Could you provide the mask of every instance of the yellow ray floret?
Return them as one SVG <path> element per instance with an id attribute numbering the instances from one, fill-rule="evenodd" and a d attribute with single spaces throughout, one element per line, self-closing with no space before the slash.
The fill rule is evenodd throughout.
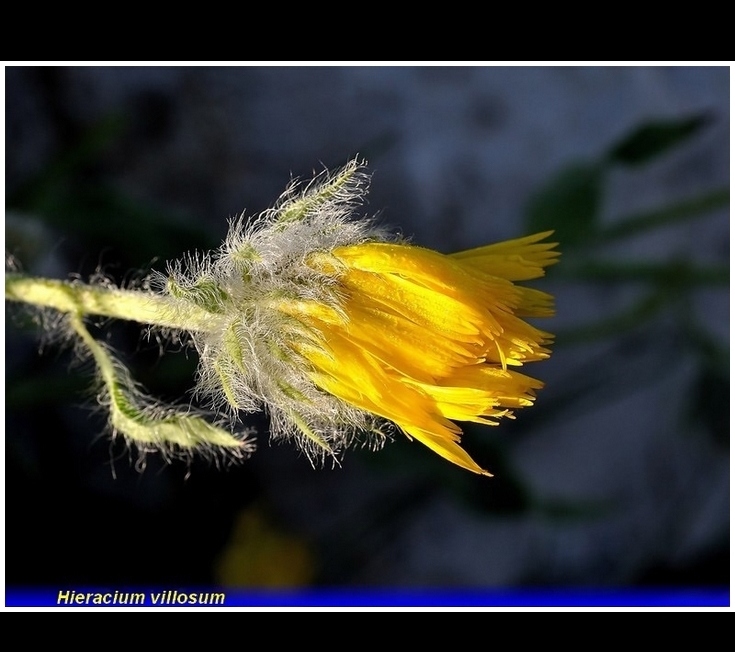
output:
<path id="1" fill-rule="evenodd" d="M 548 242 L 540 242 L 552 235 L 553 231 L 547 231 L 529 236 L 484 246 L 451 254 L 452 259 L 470 263 L 478 269 L 499 277 L 513 281 L 529 280 L 543 276 L 545 267 L 558 262 L 559 252 L 554 250 L 558 243 Z"/>
<path id="2" fill-rule="evenodd" d="M 308 256 L 307 264 L 316 271 L 337 279 L 335 287 L 344 319 L 323 319 L 321 308 L 290 306 L 281 309 L 321 333 L 320 342 L 295 342 L 293 348 L 311 364 L 310 378 L 318 387 L 353 406 L 392 421 L 409 436 L 417 439 L 446 459 L 473 472 L 489 475 L 460 446 L 461 431 L 454 420 L 496 425 L 499 418 L 512 416 L 512 410 L 531 405 L 542 383 L 506 367 L 548 358 L 552 336 L 521 319 L 526 316 L 545 317 L 553 314 L 553 297 L 540 291 L 514 285 L 513 281 L 538 277 L 558 256 L 554 243 L 543 242 L 549 232 L 447 256 L 433 251 L 405 244 L 373 242 L 344 246 Z"/>

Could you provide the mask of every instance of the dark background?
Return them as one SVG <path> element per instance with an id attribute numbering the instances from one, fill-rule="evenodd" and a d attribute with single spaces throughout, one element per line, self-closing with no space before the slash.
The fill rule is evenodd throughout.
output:
<path id="1" fill-rule="evenodd" d="M 27 272 L 60 278 L 101 270 L 119 282 L 192 251 L 218 247 L 230 217 L 267 209 L 293 177 L 343 164 L 357 154 L 368 159 L 373 178 L 368 211 L 422 244 L 447 252 L 554 227 L 564 260 L 537 284 L 557 296 L 558 316 L 541 326 L 559 335 L 552 359 L 527 370 L 547 383 L 534 406 L 498 428 L 465 427 L 464 446 L 494 477 L 473 476 L 401 436 L 381 452 L 349 451 L 338 468 L 313 469 L 293 447 L 268 445 L 267 423 L 257 415 L 242 418 L 260 429 L 258 452 L 242 465 L 222 469 L 204 461 L 166 463 L 153 454 L 144 461 L 105 434 L 105 416 L 94 405 L 91 368 L 74 364 L 68 347 L 45 340 L 27 315 L 10 306 L 6 318 L 5 523 L 6 583 L 12 586 L 70 587 L 103 585 L 482 588 L 505 587 L 720 587 L 729 585 L 729 69 L 725 67 L 6 67 L 6 246 Z M 194 383 L 195 352 L 160 352 L 133 323 L 113 324 L 105 334 L 149 393 L 167 400 L 186 399 Z"/>

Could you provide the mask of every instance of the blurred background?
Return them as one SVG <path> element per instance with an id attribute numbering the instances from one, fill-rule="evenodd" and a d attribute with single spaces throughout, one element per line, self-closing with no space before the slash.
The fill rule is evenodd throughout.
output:
<path id="1" fill-rule="evenodd" d="M 338 468 L 314 469 L 292 446 L 269 445 L 266 421 L 244 414 L 243 423 L 259 427 L 258 452 L 241 465 L 221 469 L 202 461 L 165 463 L 153 454 L 143 463 L 105 433 L 105 417 L 94 405 L 91 368 L 73 364 L 69 349 L 46 340 L 25 313 L 6 306 L 5 534 L 7 586 L 124 585 L 256 587 L 494 588 L 507 587 L 724 587 L 730 579 L 729 304 L 730 71 L 726 67 L 5 67 L 6 248 L 28 273 L 60 278 L 102 271 L 120 283 L 191 251 L 217 248 L 227 231 L 227 218 L 263 211 L 291 180 L 362 155 L 369 163 L 373 183 L 365 211 L 424 245 L 447 252 L 555 228 L 564 258 L 536 285 L 556 295 L 558 316 L 538 325 L 557 334 L 553 357 L 523 370 L 547 383 L 536 404 L 497 428 L 468 426 L 462 443 L 493 479 L 467 473 L 400 435 L 380 452 L 349 451 Z M 197 363 L 194 351 L 160 352 L 135 324 L 115 323 L 105 335 L 151 395 L 188 401 Z"/>

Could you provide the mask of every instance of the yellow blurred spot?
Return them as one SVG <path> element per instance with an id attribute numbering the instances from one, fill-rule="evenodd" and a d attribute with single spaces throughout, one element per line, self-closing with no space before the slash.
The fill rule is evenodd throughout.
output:
<path id="1" fill-rule="evenodd" d="M 299 587 L 309 585 L 314 577 L 314 556 L 306 542 L 279 529 L 271 523 L 260 507 L 255 506 L 242 511 L 237 516 L 229 542 L 216 562 L 215 573 L 216 580 L 221 586 L 242 587 Z"/>

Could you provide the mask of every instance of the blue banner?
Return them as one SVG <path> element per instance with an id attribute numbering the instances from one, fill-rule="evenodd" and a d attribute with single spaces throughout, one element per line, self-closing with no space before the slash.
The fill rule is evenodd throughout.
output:
<path id="1" fill-rule="evenodd" d="M 730 607 L 730 588 L 648 589 L 528 589 L 466 590 L 355 590 L 351 589 L 303 590 L 249 590 L 220 588 L 73 588 L 69 587 L 32 589 L 5 587 L 5 607 L 53 607 L 64 608 L 87 607 L 181 608 L 194 607 L 500 607 Z"/>

